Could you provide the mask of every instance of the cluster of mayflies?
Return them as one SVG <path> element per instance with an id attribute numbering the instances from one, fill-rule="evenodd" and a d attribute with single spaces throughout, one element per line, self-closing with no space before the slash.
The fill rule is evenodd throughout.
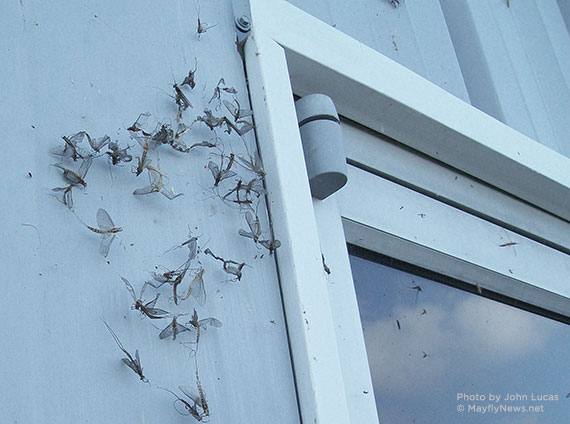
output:
<path id="1" fill-rule="evenodd" d="M 76 213 L 73 196 L 73 190 L 85 190 L 88 184 L 88 173 L 95 162 L 107 161 L 109 168 L 129 165 L 136 179 L 140 177 L 148 181 L 135 187 L 132 194 L 136 196 L 147 196 L 158 193 L 172 201 L 183 195 L 170 187 L 167 172 L 159 166 L 160 150 L 171 149 L 177 155 L 189 153 L 196 149 L 207 149 L 211 153 L 204 167 L 211 176 L 210 191 L 226 205 L 237 208 L 246 223 L 235 234 L 252 240 L 255 245 L 268 249 L 270 256 L 282 243 L 273 237 L 271 228 L 262 228 L 257 209 L 267 193 L 264 183 L 265 172 L 258 152 L 250 150 L 244 140 L 245 154 L 225 153 L 219 133 L 241 137 L 254 129 L 252 110 L 243 108 L 237 97 L 237 90 L 220 78 L 211 93 L 203 96 L 203 102 L 208 106 L 187 121 L 185 117 L 195 109 L 190 97 L 197 83 L 198 60 L 194 61 L 194 66 L 184 77 L 181 83 L 173 82 L 171 96 L 177 112 L 172 121 L 158 121 L 148 112 L 142 112 L 126 130 L 134 143 L 119 142 L 106 135 L 96 138 L 83 131 L 61 137 L 62 142 L 49 152 L 59 160 L 52 165 L 60 171 L 64 184 L 52 189 L 54 196 L 74 214 L 84 227 L 101 237 L 99 253 L 107 258 L 113 240 L 123 227 L 116 226 L 107 210 L 99 208 L 96 213 L 96 226 L 87 223 Z M 226 274 L 229 281 L 241 281 L 246 262 L 216 255 L 209 247 L 202 251 L 198 244 L 198 238 L 190 233 L 187 239 L 172 249 L 184 248 L 188 250 L 183 260 L 170 267 L 157 265 L 146 281 L 142 282 L 138 293 L 128 279 L 121 275 L 119 277 L 132 300 L 132 309 L 153 322 L 166 322 L 157 336 L 162 340 L 173 340 L 190 335 L 195 368 L 194 388 L 183 385 L 177 387 L 179 392 L 156 385 L 152 385 L 144 374 L 138 348 L 133 352 L 126 349 L 112 327 L 101 317 L 105 326 L 124 356 L 122 360 L 141 380 L 151 386 L 168 392 L 176 398 L 174 406 L 177 411 L 201 421 L 210 416 L 210 410 L 198 372 L 198 350 L 201 333 L 209 327 L 221 327 L 222 323 L 214 317 L 199 318 L 195 308 L 191 314 L 181 309 L 190 298 L 200 306 L 206 305 L 205 268 L 200 261 L 207 258 L 211 266 Z M 214 136 L 208 140 L 190 140 L 195 129 L 200 127 L 210 130 Z M 159 305 L 163 286 L 170 286 L 174 305 L 168 306 Z M 216 25 L 209 25 L 198 18 L 197 38 Z"/>

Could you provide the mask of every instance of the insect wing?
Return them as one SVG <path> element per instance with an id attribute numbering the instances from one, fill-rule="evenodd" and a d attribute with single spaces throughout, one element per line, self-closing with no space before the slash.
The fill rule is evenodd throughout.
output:
<path id="1" fill-rule="evenodd" d="M 261 229 L 259 219 L 256 215 L 255 219 L 251 213 L 252 212 L 247 211 L 245 217 L 249 227 L 253 235 L 258 236 L 260 235 L 261 231 Z"/>
<path id="2" fill-rule="evenodd" d="M 153 193 L 158 192 L 156 185 L 152 184 L 151 184 L 144 187 L 137 189 L 136 188 L 133 192 L 134 195 L 145 195 Z"/>
<path id="3" fill-rule="evenodd" d="M 181 324 L 177 323 L 175 327 L 174 322 L 171 322 L 167 327 L 163 329 L 159 335 L 159 339 L 164 339 L 172 336 L 174 338 L 175 335 L 177 335 L 182 332 L 187 331 L 191 331 L 190 329 Z"/>
<path id="4" fill-rule="evenodd" d="M 226 100 L 223 100 L 223 103 L 226 108 L 235 119 L 237 119 L 239 111 L 239 110 L 234 104 Z"/>
<path id="5" fill-rule="evenodd" d="M 195 237 L 193 237 L 188 244 L 189 253 L 188 260 L 190 261 L 194 259 L 197 255 L 197 238 Z"/>
<path id="6" fill-rule="evenodd" d="M 270 252 L 271 253 L 272 252 L 281 246 L 281 244 L 280 240 L 274 239 L 276 240 L 260 240 L 259 242 L 263 247 L 267 248 Z"/>
<path id="7" fill-rule="evenodd" d="M 105 230 L 109 230 L 115 227 L 114 223 L 109 215 L 105 209 L 99 208 L 97 212 L 97 223 L 100 229 Z"/>
<path id="8" fill-rule="evenodd" d="M 170 200 L 172 200 L 178 197 L 183 195 L 183 193 L 175 193 L 173 189 L 172 188 L 170 189 L 162 188 L 160 191 L 160 193 Z"/>
<path id="9" fill-rule="evenodd" d="M 254 238 L 254 236 L 253 234 L 242 229 L 239 229 L 238 232 L 239 235 L 249 238 Z"/>
<path id="10" fill-rule="evenodd" d="M 100 254 L 104 257 L 107 257 L 108 253 L 109 253 L 110 247 L 114 239 L 116 234 L 108 233 L 110 234 L 104 234 L 102 240 L 100 244 L 99 249 Z"/>
<path id="11" fill-rule="evenodd" d="M 107 135 L 104 136 L 99 138 L 94 141 L 88 134 L 86 134 L 89 143 L 91 147 L 91 148 L 97 152 L 99 152 L 101 148 L 102 148 L 110 142 L 110 137 Z"/>
<path id="12" fill-rule="evenodd" d="M 212 174 L 213 177 L 216 181 L 220 176 L 220 171 L 218 165 L 212 161 L 209 161 L 208 166 L 208 168 Z"/>
<path id="13" fill-rule="evenodd" d="M 149 170 L 148 172 L 150 184 L 144 187 L 134 190 L 133 193 L 135 195 L 145 195 L 158 192 L 161 190 L 161 176 L 157 172 Z"/>
<path id="14" fill-rule="evenodd" d="M 167 311 L 158 308 L 154 308 L 144 307 L 144 312 L 147 317 L 151 319 L 161 319 L 167 317 L 170 313 Z"/>
<path id="15" fill-rule="evenodd" d="M 125 278 L 121 276 L 119 277 L 122 279 L 126 286 L 131 296 L 135 302 L 137 301 L 137 297 L 135 292 L 132 286 L 129 281 Z"/>
<path id="16" fill-rule="evenodd" d="M 179 386 L 180 391 L 187 397 L 195 404 L 199 404 L 200 402 L 200 397 L 192 390 L 186 386 Z"/>
<path id="17" fill-rule="evenodd" d="M 127 358 L 122 358 L 122 361 L 128 366 L 136 373 L 138 374 L 139 372 L 137 368 L 137 366 L 134 362 Z"/>
<path id="18" fill-rule="evenodd" d="M 234 171 L 228 170 L 224 170 L 221 175 L 220 178 L 220 182 L 228 178 L 229 178 L 233 177 L 237 175 Z"/>
<path id="19" fill-rule="evenodd" d="M 241 136 L 245 135 L 248 132 L 253 129 L 253 125 L 252 124 L 248 122 L 243 120 L 240 120 L 236 122 L 242 124 L 237 130 L 238 134 Z"/>
<path id="20" fill-rule="evenodd" d="M 190 285 L 189 290 L 191 294 L 195 299 L 199 305 L 204 306 L 206 302 L 206 294 L 204 286 L 203 277 L 202 279 L 203 272 L 200 272 L 195 276 Z"/>
<path id="21" fill-rule="evenodd" d="M 222 323 L 218 320 L 214 318 L 206 318 L 199 321 L 199 325 L 205 330 L 207 327 L 208 326 L 216 327 L 217 328 L 222 327 Z"/>

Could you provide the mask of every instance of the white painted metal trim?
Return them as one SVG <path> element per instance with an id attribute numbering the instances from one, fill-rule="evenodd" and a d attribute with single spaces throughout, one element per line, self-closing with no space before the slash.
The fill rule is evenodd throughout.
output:
<path id="1" fill-rule="evenodd" d="M 350 122 L 344 122 L 341 124 L 347 157 L 356 166 L 360 167 L 441 201 L 500 225 L 547 245 L 568 253 L 570 252 L 570 223 L 489 186 L 481 181 L 415 152 L 396 142 Z"/>
<path id="2" fill-rule="evenodd" d="M 266 34 L 285 48 L 293 87 L 298 94 L 321 92 L 333 98 L 339 113 L 439 160 L 565 219 L 570 221 L 570 159 L 561 155 L 518 132 L 460 100 L 400 65 L 282 0 L 251 0 L 252 19 L 257 30 Z"/>
<path id="3" fill-rule="evenodd" d="M 339 193 L 338 200 L 343 218 L 348 241 L 365 248 L 474 284 L 478 284 L 482 288 L 570 317 L 570 256 L 512 232 L 448 205 L 357 168 L 349 166 L 349 181 L 345 189 Z"/>
<path id="4" fill-rule="evenodd" d="M 245 44 L 245 58 L 250 88 L 251 100 L 256 119 L 256 129 L 261 156 L 267 170 L 266 183 L 270 201 L 269 207 L 275 234 L 283 243 L 276 253 L 278 261 L 281 287 L 290 341 L 302 421 L 306 423 L 350 423 L 341 366 L 327 288 L 328 282 L 323 271 L 319 241 L 302 148 L 284 52 L 282 48 L 263 33 L 256 31 L 255 27 Z"/>

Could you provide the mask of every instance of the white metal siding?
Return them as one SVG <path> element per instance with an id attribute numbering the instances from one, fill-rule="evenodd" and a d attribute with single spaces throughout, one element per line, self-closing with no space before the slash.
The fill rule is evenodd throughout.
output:
<path id="1" fill-rule="evenodd" d="M 104 157 L 95 159 L 87 177 L 87 189 L 74 191 L 76 213 L 93 226 L 97 207 L 105 208 L 124 231 L 118 234 L 107 259 L 98 254 L 100 236 L 87 230 L 72 213 L 50 196 L 52 187 L 62 186 L 61 171 L 49 165 L 57 161 L 48 150 L 61 142 L 61 136 L 84 130 L 97 137 L 107 134 L 132 147 L 133 157 L 141 153 L 126 131 L 140 113 L 149 111 L 166 123 L 175 125 L 177 109 L 171 96 L 173 76 L 179 83 L 197 61 L 196 88 L 188 94 L 195 107 L 184 112 L 187 124 L 206 107 L 215 108 L 216 102 L 207 104 L 220 77 L 236 89 L 242 106 L 248 103 L 242 60 L 236 51 L 232 8 L 226 1 L 46 2 L 24 0 L 6 3 L 0 18 L 2 97 L 2 215 L 0 253 L 2 260 L 2 323 L 0 327 L 0 395 L 2 399 L 1 423 L 109 422 L 122 423 L 190 422 L 193 418 L 179 415 L 173 407 L 174 397 L 155 386 L 177 390 L 177 385 L 194 385 L 194 363 L 187 333 L 174 340 L 159 340 L 158 334 L 168 321 L 141 319 L 118 274 L 125 276 L 138 290 L 156 266 L 175 267 L 186 259 L 186 249 L 168 250 L 186 240 L 189 227 L 202 246 L 225 258 L 248 262 L 240 282 L 229 282 L 219 263 L 201 254 L 207 297 L 206 307 L 200 307 L 191 299 L 183 303 L 180 311 L 218 318 L 224 325 L 202 333 L 198 355 L 200 378 L 209 403 L 211 423 L 270 422 L 288 424 L 299 420 L 283 313 L 274 257 L 236 232 L 247 225 L 238 208 L 222 203 L 213 190 L 208 160 L 219 161 L 220 151 L 200 150 L 186 154 L 161 149 L 159 166 L 169 177 L 168 185 L 185 195 L 171 201 L 160 195 L 132 196 L 133 190 L 149 183 L 146 175 L 135 178 L 130 164 L 111 168 Z M 132 354 L 138 348 L 144 372 L 153 386 L 144 385 L 121 360 L 123 355 L 98 317 L 103 316 Z M 217 131 L 224 153 L 244 154 L 242 139 Z M 198 143 L 214 136 L 205 126 L 194 125 L 190 139 Z M 196 34 L 198 5 L 202 22 L 215 26 L 198 39 Z M 165 290 L 156 307 L 170 310 L 174 307 Z M 264 205 L 259 210 L 264 229 L 269 228 Z M 252 176 L 234 164 L 239 175 Z M 149 301 L 154 292 L 146 289 Z M 255 142 L 249 133 L 246 142 Z"/>

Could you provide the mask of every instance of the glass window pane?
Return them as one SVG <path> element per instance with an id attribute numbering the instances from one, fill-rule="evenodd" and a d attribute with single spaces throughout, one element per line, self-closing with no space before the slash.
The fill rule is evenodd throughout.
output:
<path id="1" fill-rule="evenodd" d="M 565 423 L 570 409 L 570 330 L 566 324 L 538 315 L 410 273 L 406 272 L 354 255 L 354 248 L 350 257 L 379 416 L 381 423 L 517 423 Z"/>

